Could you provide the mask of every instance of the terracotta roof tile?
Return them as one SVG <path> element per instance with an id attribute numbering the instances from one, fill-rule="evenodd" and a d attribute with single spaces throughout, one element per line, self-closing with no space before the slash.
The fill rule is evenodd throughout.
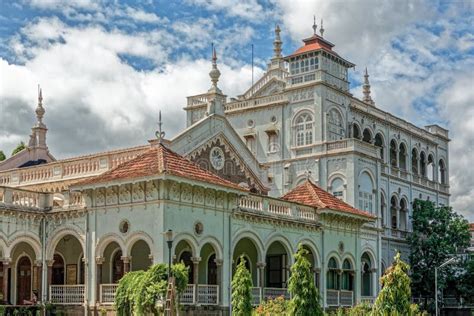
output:
<path id="1" fill-rule="evenodd" d="M 329 209 L 353 214 L 373 218 L 375 218 L 375 216 L 367 212 L 355 208 L 322 189 L 310 181 L 308 180 L 298 186 L 281 197 L 282 199 L 300 203 L 320 209 Z"/>
<path id="2" fill-rule="evenodd" d="M 154 147 L 152 147 L 142 154 L 98 176 L 77 183 L 77 186 L 109 182 L 116 180 L 121 180 L 147 177 L 162 174 L 166 174 L 203 182 L 210 183 L 244 191 L 247 190 L 234 183 L 224 179 L 207 170 L 203 169 L 193 162 L 167 148 L 163 144 L 159 144 Z"/>

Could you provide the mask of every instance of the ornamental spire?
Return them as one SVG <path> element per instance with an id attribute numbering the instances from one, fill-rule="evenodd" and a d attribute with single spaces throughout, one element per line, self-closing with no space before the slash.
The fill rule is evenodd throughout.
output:
<path id="1" fill-rule="evenodd" d="M 321 37 L 323 37 L 324 31 L 323 23 L 323 19 L 321 19 L 320 28 L 320 33 Z"/>
<path id="2" fill-rule="evenodd" d="M 313 27 L 312 25 L 314 35 L 317 35 L 317 29 L 316 18 L 314 14 L 313 19 Z"/>
<path id="3" fill-rule="evenodd" d="M 363 96 L 363 101 L 372 105 L 374 105 L 374 102 L 371 97 L 371 87 L 369 81 L 369 75 L 367 69 L 368 68 L 365 68 L 364 81 L 363 88 L 363 92 L 364 98 Z"/>
<path id="4" fill-rule="evenodd" d="M 38 85 L 38 103 L 35 111 L 37 119 L 37 125 L 40 126 L 44 126 L 42 120 L 45 113 L 45 109 L 43 107 L 43 103 L 42 90 L 40 87 L 40 85 Z"/>
<path id="5" fill-rule="evenodd" d="M 165 132 L 162 129 L 162 122 L 161 109 L 159 112 L 158 126 L 158 130 L 155 133 L 155 134 L 157 138 L 159 143 L 163 143 L 162 142 L 165 136 Z"/>
<path id="6" fill-rule="evenodd" d="M 212 85 L 209 91 L 210 92 L 221 93 L 220 89 L 216 86 L 219 80 L 220 74 L 221 74 L 217 67 L 217 60 L 216 51 L 214 45 L 212 45 L 212 68 L 209 74 L 209 75 L 211 79 Z"/>
<path id="7" fill-rule="evenodd" d="M 273 43 L 274 49 L 274 57 L 277 58 L 281 58 L 282 56 L 281 51 L 282 53 L 281 45 L 282 47 L 282 42 L 280 37 L 280 33 L 281 31 L 279 25 L 277 24 L 274 31 L 275 33 L 275 39 Z"/>

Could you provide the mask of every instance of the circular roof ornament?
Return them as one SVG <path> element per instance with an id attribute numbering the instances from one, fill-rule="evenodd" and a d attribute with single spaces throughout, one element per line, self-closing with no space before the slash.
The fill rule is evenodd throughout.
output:
<path id="1" fill-rule="evenodd" d="M 214 169 L 219 170 L 223 169 L 225 160 L 225 158 L 223 150 L 219 147 L 213 147 L 210 152 L 209 161 L 210 159 L 211 164 Z"/>

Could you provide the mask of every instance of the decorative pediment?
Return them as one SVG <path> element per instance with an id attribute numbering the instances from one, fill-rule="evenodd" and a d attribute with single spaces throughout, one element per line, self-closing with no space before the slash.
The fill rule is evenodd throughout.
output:
<path id="1" fill-rule="evenodd" d="M 264 85 L 260 87 L 257 91 L 256 90 L 251 98 L 268 96 L 270 95 L 277 94 L 283 91 L 285 87 L 285 82 L 274 77 Z"/>

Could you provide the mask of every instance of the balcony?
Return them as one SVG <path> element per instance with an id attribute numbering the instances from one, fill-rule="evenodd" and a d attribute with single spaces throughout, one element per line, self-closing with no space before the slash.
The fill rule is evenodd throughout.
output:
<path id="1" fill-rule="evenodd" d="M 225 113 L 229 113 L 250 108 L 260 107 L 262 106 L 273 105 L 281 103 L 285 103 L 289 101 L 288 100 L 285 94 L 276 94 L 278 95 L 273 95 L 255 98 L 254 99 L 239 101 L 232 102 L 225 105 Z"/>
<path id="2" fill-rule="evenodd" d="M 100 298 L 100 302 L 104 305 L 113 305 L 115 300 L 115 294 L 118 287 L 118 284 L 100 284 L 100 294 L 99 292 Z"/>
<path id="3" fill-rule="evenodd" d="M 83 305 L 85 297 L 84 292 L 85 294 L 85 289 L 84 285 L 50 285 L 49 290 L 49 296 L 52 303 L 62 305 Z"/>
<path id="4" fill-rule="evenodd" d="M 318 222 L 318 216 L 313 208 L 279 200 L 255 195 L 240 197 L 239 206 L 241 210 L 279 218 L 295 220 L 307 222 Z"/>
<path id="5" fill-rule="evenodd" d="M 353 291 L 339 290 L 327 290 L 326 293 L 326 302 L 327 306 L 332 307 L 337 307 L 342 306 L 344 307 L 353 306 L 354 302 L 354 295 Z"/>

